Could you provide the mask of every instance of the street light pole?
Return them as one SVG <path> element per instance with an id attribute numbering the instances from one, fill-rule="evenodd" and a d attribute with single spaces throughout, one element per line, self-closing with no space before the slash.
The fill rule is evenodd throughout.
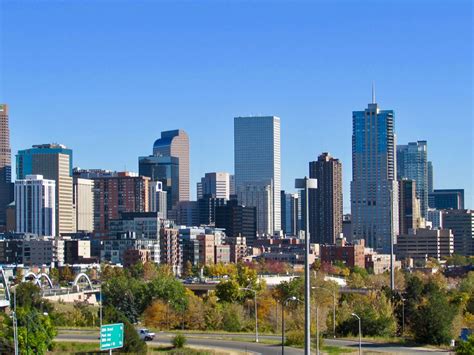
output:
<path id="1" fill-rule="evenodd" d="M 311 338 L 310 331 L 311 327 L 310 310 L 310 273 L 309 260 L 310 246 L 309 223 L 309 189 L 317 189 L 317 180 L 305 177 L 304 179 L 295 179 L 295 188 L 304 189 L 305 199 L 305 271 L 305 293 L 304 291 L 305 299 L 305 344 L 304 351 L 305 355 L 311 355 Z"/>
<path id="2" fill-rule="evenodd" d="M 241 290 L 245 290 L 254 292 L 254 303 L 255 321 L 255 342 L 257 343 L 259 342 L 258 331 L 258 322 L 257 303 L 257 291 L 250 288 L 241 288 Z"/>
<path id="3" fill-rule="evenodd" d="M 316 335 L 317 355 L 320 355 L 320 351 L 319 330 L 319 306 L 320 305 L 316 304 Z"/>
<path id="4" fill-rule="evenodd" d="M 361 337 L 361 319 L 357 314 L 353 313 L 352 312 L 352 316 L 356 317 L 358 319 L 359 327 L 359 355 L 362 355 Z"/>
<path id="5" fill-rule="evenodd" d="M 294 296 L 287 298 L 282 304 L 282 345 L 281 343 L 282 349 L 282 355 L 284 355 L 285 347 L 285 320 L 284 316 L 285 308 L 286 304 L 290 301 L 296 301 L 301 302 L 299 299 Z"/>

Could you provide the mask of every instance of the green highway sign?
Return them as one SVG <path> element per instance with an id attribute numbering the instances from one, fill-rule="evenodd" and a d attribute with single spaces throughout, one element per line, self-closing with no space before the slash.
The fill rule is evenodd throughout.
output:
<path id="1" fill-rule="evenodd" d="M 124 327 L 123 323 L 114 324 L 104 325 L 101 326 L 100 337 L 100 350 L 109 350 L 123 347 Z"/>

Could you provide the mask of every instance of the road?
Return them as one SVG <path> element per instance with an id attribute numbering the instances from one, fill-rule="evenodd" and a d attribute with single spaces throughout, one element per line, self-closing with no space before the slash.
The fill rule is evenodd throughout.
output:
<path id="1" fill-rule="evenodd" d="M 188 344 L 197 347 L 239 351 L 254 354 L 274 355 L 281 354 L 281 345 L 272 345 L 252 342 L 252 334 L 184 333 L 188 339 Z M 364 353 L 399 354 L 415 354 L 448 355 L 449 351 L 440 351 L 419 347 L 405 347 L 398 344 L 383 344 L 366 342 L 362 342 L 362 349 Z M 60 341 L 94 342 L 98 342 L 98 335 L 90 331 L 72 331 L 62 332 L 60 331 L 56 339 Z M 335 346 L 353 348 L 356 352 L 358 349 L 358 342 L 356 341 L 341 339 L 325 339 L 325 344 Z M 172 333 L 158 333 L 156 339 L 148 344 L 157 346 L 170 344 L 172 337 L 176 334 Z M 303 350 L 289 347 L 285 347 L 285 354 L 290 355 L 300 355 L 304 353 Z M 269 341 L 279 342 L 281 337 L 272 335 L 261 335 L 260 338 L 262 342 Z"/>

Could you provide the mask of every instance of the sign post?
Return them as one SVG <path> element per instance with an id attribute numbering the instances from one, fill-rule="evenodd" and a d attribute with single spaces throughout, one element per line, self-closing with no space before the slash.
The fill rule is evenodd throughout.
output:
<path id="1" fill-rule="evenodd" d="M 120 323 L 116 324 L 103 325 L 101 326 L 100 337 L 100 349 L 101 351 L 105 350 L 109 350 L 110 353 L 112 353 L 112 349 L 122 348 L 124 341 L 123 342 L 124 336 L 124 323 Z"/>

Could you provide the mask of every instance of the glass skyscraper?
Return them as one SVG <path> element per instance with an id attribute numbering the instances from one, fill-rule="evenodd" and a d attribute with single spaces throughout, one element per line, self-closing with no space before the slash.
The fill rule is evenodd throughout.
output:
<path id="1" fill-rule="evenodd" d="M 255 184 L 260 186 L 269 182 L 273 190 L 272 206 L 267 206 L 266 210 L 273 210 L 272 217 L 272 221 L 268 221 L 272 226 L 273 231 L 277 231 L 281 230 L 281 202 L 280 198 L 281 184 L 280 149 L 280 118 L 273 116 L 259 116 L 257 117 L 235 117 L 234 122 L 234 154 L 235 182 L 236 192 L 239 196 L 239 190 L 248 190 L 250 184 Z"/>
<path id="2" fill-rule="evenodd" d="M 422 218 L 426 218 L 428 207 L 429 179 L 427 153 L 427 141 L 419 141 L 415 142 L 410 142 L 406 145 L 397 145 L 397 180 L 408 179 L 416 181 L 416 195 L 420 202 L 420 210 Z"/>
<path id="3" fill-rule="evenodd" d="M 398 185 L 396 179 L 396 167 L 394 121 L 394 112 L 390 110 L 381 110 L 376 103 L 372 102 L 365 111 L 353 111 L 353 120 L 352 151 L 353 173 L 351 187 L 351 203 L 353 239 L 365 239 L 368 246 L 385 253 L 390 252 L 390 243 L 398 234 Z"/>

